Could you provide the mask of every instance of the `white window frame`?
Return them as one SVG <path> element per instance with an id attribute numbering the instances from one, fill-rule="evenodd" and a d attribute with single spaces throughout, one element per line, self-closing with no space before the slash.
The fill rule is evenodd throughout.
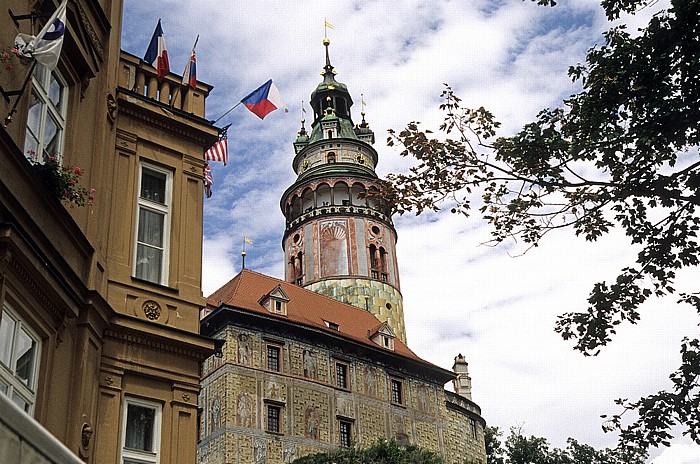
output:
<path id="1" fill-rule="evenodd" d="M 161 285 L 167 286 L 169 277 L 170 232 L 171 225 L 172 209 L 173 173 L 171 170 L 167 169 L 142 161 L 139 165 L 137 189 L 137 202 L 135 227 L 132 276 L 142 280 L 152 282 Z M 160 281 L 151 281 L 142 277 L 137 276 L 139 238 L 140 214 L 141 209 L 143 209 L 160 214 L 164 215 L 163 226 L 163 231 L 162 256 L 160 277 Z M 141 190 L 143 174 L 144 170 L 149 170 L 166 176 L 165 197 L 163 204 L 147 199 L 141 197 Z M 151 246 L 149 243 L 144 245 Z"/>
<path id="2" fill-rule="evenodd" d="M 14 328 L 11 339 L 9 367 L 0 360 L 0 383 L 7 387 L 5 394 L 28 413 L 29 415 L 33 415 L 36 399 L 36 393 L 41 353 L 41 339 L 37 334 L 24 320 L 17 312 L 13 310 L 6 301 L 2 307 L 1 319 L 4 320 L 6 315 L 14 321 Z M 28 384 L 16 376 L 17 350 L 17 335 L 22 331 L 35 343 L 33 364 L 31 367 L 30 383 Z M 17 400 L 23 401 L 24 405 L 20 405 Z"/>
<path id="3" fill-rule="evenodd" d="M 37 67 L 32 76 L 32 92 L 36 92 L 42 106 L 39 118 L 39 126 L 36 134 L 37 144 L 36 152 L 33 156 L 28 152 L 27 139 L 29 137 L 29 119 L 27 122 L 24 148 L 25 152 L 25 156 L 36 162 L 43 163 L 45 154 L 44 139 L 47 118 L 52 116 L 57 125 L 58 139 L 56 146 L 56 153 L 46 153 L 47 156 L 55 156 L 60 163 L 63 156 L 67 115 L 68 87 L 66 80 L 61 76 L 58 70 L 49 71 L 42 64 L 37 64 Z M 55 105 L 49 97 L 48 89 L 50 85 L 52 75 L 60 86 L 59 106 Z"/>
<path id="4" fill-rule="evenodd" d="M 162 421 L 162 404 L 133 397 L 125 396 L 124 401 L 121 432 L 121 451 L 120 464 L 129 464 L 133 463 L 140 464 L 158 464 L 160 461 L 161 427 Z M 153 439 L 153 451 L 145 451 L 126 448 L 126 439 L 128 408 L 129 404 L 154 410 Z"/>
<path id="5" fill-rule="evenodd" d="M 405 398 L 404 383 L 402 379 L 391 377 L 389 384 L 389 388 L 390 400 L 392 404 L 401 405 L 405 405 Z M 399 395 L 398 401 L 396 401 L 395 393 Z M 397 390 L 393 387 L 395 385 L 399 386 Z"/>

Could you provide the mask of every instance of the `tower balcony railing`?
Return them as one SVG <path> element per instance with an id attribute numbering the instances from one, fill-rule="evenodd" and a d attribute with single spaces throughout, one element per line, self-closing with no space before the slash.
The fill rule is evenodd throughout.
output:
<path id="1" fill-rule="evenodd" d="M 376 209 L 364 206 L 350 205 L 335 205 L 331 206 L 324 206 L 308 209 L 297 217 L 290 221 L 287 221 L 287 227 L 290 228 L 294 227 L 308 220 L 316 217 L 342 214 L 359 215 L 373 217 L 391 224 L 391 217 L 383 212 Z"/>
<path id="2" fill-rule="evenodd" d="M 166 76 L 159 82 L 156 68 L 137 57 L 126 52 L 121 51 L 120 64 L 119 86 L 136 94 L 201 118 L 205 118 L 205 100 L 212 87 L 202 82 L 197 82 L 197 89 L 192 89 L 181 84 L 182 77 L 172 73 Z"/>

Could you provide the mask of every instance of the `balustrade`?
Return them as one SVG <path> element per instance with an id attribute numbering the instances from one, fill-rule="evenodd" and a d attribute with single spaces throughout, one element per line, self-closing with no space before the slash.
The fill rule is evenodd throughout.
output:
<path id="1" fill-rule="evenodd" d="M 198 81 L 196 90 L 187 86 L 183 86 L 181 82 L 181 76 L 171 73 L 165 77 L 159 82 L 156 69 L 137 57 L 122 51 L 120 64 L 122 71 L 120 77 L 119 86 L 146 98 L 154 100 L 178 110 L 193 114 L 195 116 L 205 118 L 205 100 L 212 87 Z"/>

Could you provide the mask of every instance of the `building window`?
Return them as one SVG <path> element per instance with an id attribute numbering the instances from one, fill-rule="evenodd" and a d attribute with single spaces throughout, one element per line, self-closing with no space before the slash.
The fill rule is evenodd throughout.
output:
<path id="1" fill-rule="evenodd" d="M 6 303 L 2 309 L 0 321 L 0 392 L 8 396 L 15 403 L 27 413 L 32 414 L 36 398 L 36 387 L 39 362 L 40 344 L 40 338 Z"/>
<path id="2" fill-rule="evenodd" d="M 162 408 L 159 404 L 127 397 L 125 403 L 124 421 L 122 431 L 122 464 L 159 463 L 160 432 Z"/>
<path id="3" fill-rule="evenodd" d="M 475 420 L 470 418 L 469 421 L 470 421 L 470 425 L 471 435 L 473 438 L 477 438 L 477 427 L 476 422 Z"/>
<path id="4" fill-rule="evenodd" d="M 267 369 L 273 371 L 280 371 L 280 347 L 272 345 L 267 345 L 267 359 L 266 361 Z"/>
<path id="5" fill-rule="evenodd" d="M 392 403 L 399 404 L 403 404 L 403 384 L 401 380 L 395 379 L 391 379 L 391 399 Z"/>
<path id="6" fill-rule="evenodd" d="M 279 406 L 267 405 L 267 432 L 280 433 L 280 425 L 281 407 Z"/>
<path id="7" fill-rule="evenodd" d="M 30 97 L 27 119 L 27 127 L 24 146 L 25 155 L 35 161 L 41 162 L 51 156 L 55 157 L 60 160 L 62 155 L 66 120 L 68 92 L 67 86 L 57 71 L 50 71 L 38 64 L 32 77 L 32 91 Z"/>
<path id="8" fill-rule="evenodd" d="M 346 389 L 348 388 L 348 365 L 344 363 L 338 362 L 336 364 L 336 385 L 341 388 Z"/>
<path id="9" fill-rule="evenodd" d="M 172 172 L 167 170 L 148 165 L 142 164 L 140 168 L 138 201 L 136 255 L 134 273 L 135 277 L 151 282 L 163 285 L 167 285 L 168 273 L 169 239 L 172 187 Z"/>
<path id="10" fill-rule="evenodd" d="M 350 421 L 340 420 L 339 423 L 339 442 L 340 446 L 345 447 L 352 447 L 352 424 Z"/>

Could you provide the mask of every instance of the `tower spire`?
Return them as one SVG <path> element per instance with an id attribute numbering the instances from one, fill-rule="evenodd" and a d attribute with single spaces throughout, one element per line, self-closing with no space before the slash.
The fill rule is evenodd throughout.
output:
<path id="1" fill-rule="evenodd" d="M 382 199 L 365 195 L 376 190 L 379 180 L 375 170 L 379 157 L 373 146 L 374 134 L 362 114 L 362 124 L 354 125 L 351 114 L 352 99 L 346 85 L 336 80 L 329 54 L 330 41 L 324 37 L 325 65 L 321 74 L 324 78 L 311 95 L 310 103 L 314 116 L 308 136 L 303 126 L 294 142 L 295 156 L 292 165 L 298 177 L 283 195 L 280 205 L 286 219 L 286 228 L 282 244 L 286 257 L 285 275 L 287 281 L 369 311 L 389 325 L 398 338 L 405 342 L 406 336 L 395 246 L 397 238 L 389 207 Z"/>
<path id="2" fill-rule="evenodd" d="M 326 36 L 323 40 L 323 44 L 325 48 L 325 57 L 326 61 L 322 75 L 325 77 L 331 77 L 334 81 L 334 76 L 336 73 L 330 61 L 329 53 L 329 49 L 330 41 Z"/>

